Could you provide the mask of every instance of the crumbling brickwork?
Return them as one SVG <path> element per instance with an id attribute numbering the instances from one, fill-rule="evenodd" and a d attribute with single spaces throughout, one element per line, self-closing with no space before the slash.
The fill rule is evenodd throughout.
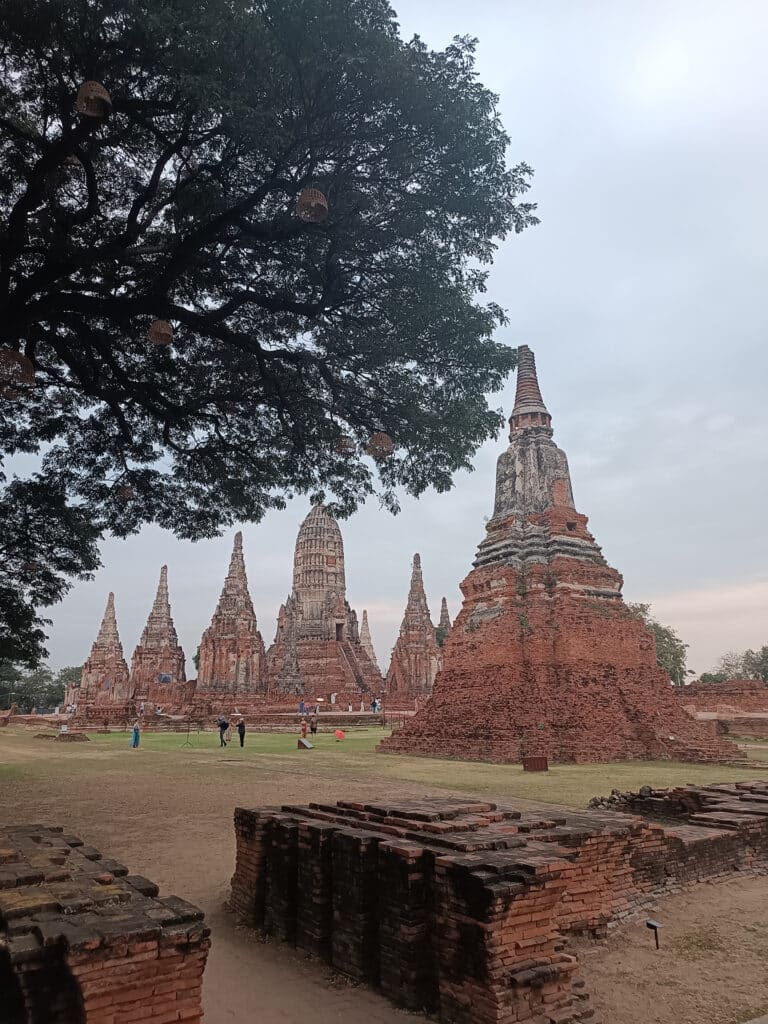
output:
<path id="1" fill-rule="evenodd" d="M 220 598 L 211 623 L 204 633 L 200 646 L 196 695 L 211 694 L 248 695 L 266 692 L 266 660 L 264 643 L 258 629 L 255 611 L 249 592 L 242 547 L 242 533 L 237 532 L 229 569 Z"/>
<path id="2" fill-rule="evenodd" d="M 65 696 L 65 703 L 72 704 L 76 703 L 101 705 L 127 702 L 132 695 L 127 664 L 124 657 L 116 620 L 114 594 L 110 593 L 101 626 L 88 658 L 84 664 L 80 681 L 77 686 L 70 685 Z"/>
<path id="3" fill-rule="evenodd" d="M 393 652 L 386 679 L 388 697 L 409 698 L 431 693 L 435 678 L 442 664 L 442 649 L 437 642 L 435 628 L 432 622 L 423 583 L 420 557 L 418 553 L 413 558 L 411 582 L 405 611 Z"/>
<path id="4" fill-rule="evenodd" d="M 159 897 L 157 886 L 83 844 L 78 838 L 64 835 L 61 830 L 31 824 L 0 828 L 0 1018 L 17 1024 L 168 1024 L 181 1021 L 196 1024 L 203 1021 L 201 997 L 202 978 L 210 943 L 202 912 L 175 896 Z"/>
<path id="5" fill-rule="evenodd" d="M 235 811 L 237 849 L 230 904 L 243 921 L 322 957 L 337 969 L 380 990 L 401 1007 L 432 1010 L 444 1024 L 509 1024 L 530 1020 L 563 1024 L 591 1019 L 588 996 L 578 976 L 578 962 L 566 945 L 569 935 L 604 936 L 609 925 L 639 912 L 661 893 L 689 883 L 764 866 L 768 852 L 768 784 L 761 782 L 676 790 L 663 800 L 675 822 L 667 825 L 611 810 L 576 811 L 550 805 L 514 805 L 446 798 L 366 804 L 350 802 Z"/>
<path id="6" fill-rule="evenodd" d="M 276 638 L 266 655 L 269 685 L 272 690 L 311 698 L 326 692 L 381 692 L 382 678 L 361 641 L 356 614 L 346 600 L 343 539 L 338 524 L 322 505 L 315 505 L 301 525 L 295 549 L 292 593 L 279 611 Z"/>
<path id="7" fill-rule="evenodd" d="M 658 669 L 653 636 L 627 609 L 621 596 L 622 576 L 607 564 L 588 529 L 586 517 L 575 511 L 566 455 L 553 443 L 550 416 L 541 398 L 532 353 L 525 346 L 519 350 L 518 391 L 510 422 L 510 446 L 498 459 L 494 511 L 471 572 L 461 585 L 464 601 L 443 648 L 444 660 L 430 699 L 414 718 L 381 744 L 380 750 L 515 763 L 527 755 L 546 755 L 550 760 L 584 762 L 644 758 L 670 758 L 688 760 L 728 760 L 739 756 L 734 745 L 719 738 L 714 723 L 696 722 L 676 699 L 666 673 Z"/>

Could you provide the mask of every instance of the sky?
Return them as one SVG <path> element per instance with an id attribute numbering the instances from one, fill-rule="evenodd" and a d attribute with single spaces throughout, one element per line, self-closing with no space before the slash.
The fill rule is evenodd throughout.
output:
<path id="1" fill-rule="evenodd" d="M 709 669 L 723 651 L 768 644 L 768 291 L 768 74 L 764 57 L 768 7 L 762 0 L 631 0 L 396 0 L 402 35 L 419 34 L 432 48 L 442 48 L 456 35 L 477 36 L 479 78 L 498 94 L 501 117 L 511 139 L 509 162 L 527 161 L 536 171 L 530 198 L 538 202 L 541 224 L 503 242 L 491 273 L 488 296 L 506 308 L 510 322 L 497 336 L 511 346 L 529 344 L 536 354 L 541 389 L 554 421 L 555 441 L 568 453 L 576 502 L 611 565 L 623 572 L 626 600 L 650 602 L 656 618 L 676 628 L 689 647 L 689 666 L 699 672 Z M 372 502 L 344 524 L 348 600 L 360 615 L 366 607 L 380 664 L 386 670 L 406 600 L 413 552 L 420 551 L 429 605 L 436 622 L 443 594 L 454 617 L 460 606 L 459 582 L 467 575 L 493 502 L 495 460 L 507 444 L 505 432 L 478 452 L 474 473 L 459 474 L 450 493 L 405 500 L 396 518 Z M 190 544 L 152 527 L 134 538 L 103 543 L 103 569 L 51 610 L 50 665 L 80 664 L 88 655 L 110 589 L 114 591 L 123 646 L 129 658 L 151 607 L 161 564 L 167 562 L 173 614 L 192 676 L 191 659 L 214 610 L 228 565 L 234 530 L 219 539 Z M 289 593 L 296 532 L 309 504 L 297 499 L 287 510 L 242 528 L 250 587 L 264 641 L 273 641 L 278 607 Z M 490 403 L 510 414 L 514 379 Z"/>

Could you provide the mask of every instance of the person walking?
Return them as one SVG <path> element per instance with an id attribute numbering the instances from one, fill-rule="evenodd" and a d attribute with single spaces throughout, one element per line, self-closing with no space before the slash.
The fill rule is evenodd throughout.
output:
<path id="1" fill-rule="evenodd" d="M 139 723 L 137 719 L 133 726 L 131 735 L 130 746 L 133 749 L 138 749 L 140 742 L 140 732 Z"/>
<path id="2" fill-rule="evenodd" d="M 218 724 L 220 736 L 220 747 L 227 747 L 227 742 L 225 737 L 228 727 L 229 729 L 229 723 L 223 715 L 218 718 Z"/>
<path id="3" fill-rule="evenodd" d="M 310 731 L 312 736 L 315 737 L 317 733 L 318 725 L 318 719 L 317 712 L 311 716 L 310 721 Z"/>
<path id="4" fill-rule="evenodd" d="M 237 730 L 239 737 L 240 747 L 243 748 L 244 747 L 245 729 L 245 723 L 243 718 L 241 717 L 237 724 Z"/>

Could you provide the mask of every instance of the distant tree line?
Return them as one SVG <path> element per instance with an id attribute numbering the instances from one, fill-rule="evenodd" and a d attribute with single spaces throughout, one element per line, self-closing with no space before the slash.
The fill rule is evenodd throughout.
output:
<path id="1" fill-rule="evenodd" d="M 759 680 L 768 685 L 768 643 L 757 650 L 748 649 L 742 652 L 731 650 L 721 656 L 711 671 L 702 674 L 699 681 L 703 683 L 720 682 L 736 679 Z"/>
<path id="2" fill-rule="evenodd" d="M 28 670 L 10 662 L 0 660 L 0 709 L 5 710 L 15 703 L 20 713 L 30 713 L 34 707 L 37 711 L 62 705 L 67 684 L 80 680 L 82 671 L 81 666 L 71 666 L 65 667 L 56 672 L 46 666 Z"/>

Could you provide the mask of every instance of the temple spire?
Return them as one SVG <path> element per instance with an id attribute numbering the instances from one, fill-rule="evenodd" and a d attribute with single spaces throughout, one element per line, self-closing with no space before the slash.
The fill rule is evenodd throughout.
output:
<path id="1" fill-rule="evenodd" d="M 551 431 L 551 417 L 542 398 L 537 375 L 534 353 L 526 344 L 518 348 L 517 381 L 515 401 L 510 420 L 510 428 L 512 432 L 531 427 L 543 427 Z"/>
<path id="2" fill-rule="evenodd" d="M 443 634 L 444 637 L 451 629 L 451 623 L 446 598 L 443 596 L 441 603 L 441 610 L 438 628 Z"/>
<path id="3" fill-rule="evenodd" d="M 198 675 L 197 684 L 200 691 L 224 691 L 234 693 L 252 693 L 264 687 L 265 651 L 262 638 L 258 630 L 255 612 L 249 592 L 243 554 L 242 533 L 238 531 L 235 535 L 228 571 L 219 600 L 210 624 L 203 635 L 198 653 Z"/>
<path id="4" fill-rule="evenodd" d="M 160 578 L 152 609 L 141 637 L 140 646 L 146 646 L 161 647 L 165 646 L 172 647 L 178 646 L 178 639 L 171 614 L 168 586 L 167 565 L 163 565 L 161 569 Z"/>
<path id="5" fill-rule="evenodd" d="M 372 643 L 367 614 L 367 610 L 364 609 L 362 615 L 362 622 L 360 632 L 360 643 L 374 666 L 379 669 L 375 651 Z"/>
<path id="6" fill-rule="evenodd" d="M 120 642 L 116 618 L 114 598 L 114 593 L 110 592 L 108 596 L 108 600 L 96 641 L 96 645 L 108 645 L 120 647 Z M 122 648 L 119 655 L 122 656 Z"/>
<path id="7" fill-rule="evenodd" d="M 411 583 L 409 592 L 406 613 L 406 617 L 409 612 L 415 611 L 419 613 L 425 612 L 429 615 L 423 581 L 421 566 L 420 555 L 416 552 L 413 557 Z"/>

